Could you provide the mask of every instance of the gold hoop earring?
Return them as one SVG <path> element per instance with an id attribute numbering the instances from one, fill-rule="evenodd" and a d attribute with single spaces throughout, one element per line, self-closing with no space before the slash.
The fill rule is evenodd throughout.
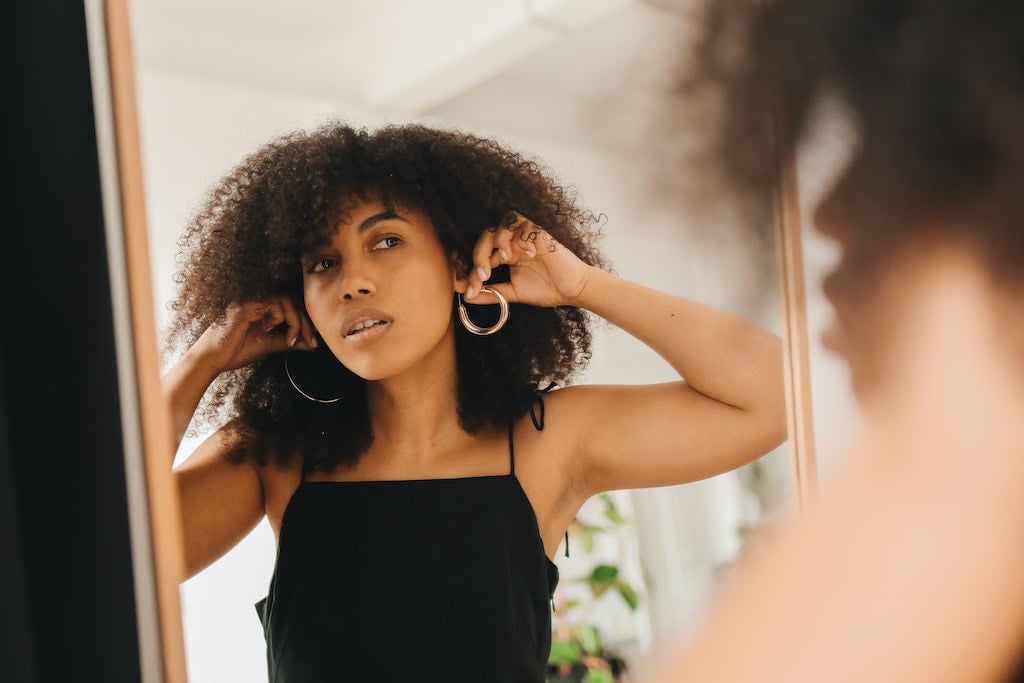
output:
<path id="1" fill-rule="evenodd" d="M 509 316 L 509 306 L 505 297 L 495 289 L 488 287 L 483 287 L 480 291 L 489 293 L 496 298 L 500 309 L 499 318 L 497 322 L 491 327 L 480 327 L 471 321 L 462 298 L 461 292 L 457 294 L 458 298 L 458 311 L 461 322 L 468 331 L 476 335 L 485 336 L 493 334 L 499 331 L 507 323 Z"/>
<path id="2" fill-rule="evenodd" d="M 339 402 L 344 398 L 344 394 L 335 398 L 327 399 L 317 398 L 302 390 L 295 381 L 290 370 L 289 363 L 289 358 L 292 352 L 286 351 L 284 357 L 284 368 L 287 379 L 296 392 L 309 401 L 321 404 L 333 404 Z"/>

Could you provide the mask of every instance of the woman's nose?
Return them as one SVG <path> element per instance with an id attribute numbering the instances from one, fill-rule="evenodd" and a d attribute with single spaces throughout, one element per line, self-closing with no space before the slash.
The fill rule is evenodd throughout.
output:
<path id="1" fill-rule="evenodd" d="M 355 299 L 372 295 L 375 291 L 375 287 L 371 279 L 360 272 L 350 272 L 343 277 L 339 283 L 338 296 L 345 301 L 351 301 Z"/>

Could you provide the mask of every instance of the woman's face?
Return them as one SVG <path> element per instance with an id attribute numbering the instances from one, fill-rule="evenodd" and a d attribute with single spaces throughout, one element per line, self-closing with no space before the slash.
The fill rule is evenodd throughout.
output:
<path id="1" fill-rule="evenodd" d="M 906 274 L 921 254 L 910 239 L 896 239 L 860 223 L 870 223 L 857 207 L 862 206 L 855 186 L 848 173 L 838 180 L 815 211 L 814 222 L 819 231 L 839 244 L 841 251 L 840 263 L 824 280 L 822 289 L 834 308 L 834 319 L 822 336 L 822 343 L 847 361 L 854 392 L 862 404 L 883 387 L 886 377 L 891 374 L 890 356 L 909 306 Z"/>
<path id="2" fill-rule="evenodd" d="M 435 369 L 454 363 L 454 335 L 451 312 L 453 292 L 464 288 L 450 257 L 446 254 L 430 219 L 416 211 L 389 209 L 376 200 L 358 203 L 348 214 L 328 244 L 305 256 L 302 261 L 305 307 L 314 325 L 335 356 L 349 369 L 368 381 L 392 378 L 430 359 Z"/>

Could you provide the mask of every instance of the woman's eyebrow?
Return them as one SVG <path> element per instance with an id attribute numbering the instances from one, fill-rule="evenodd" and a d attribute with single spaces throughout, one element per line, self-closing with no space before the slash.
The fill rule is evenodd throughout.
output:
<path id="1" fill-rule="evenodd" d="M 372 228 L 376 224 L 383 221 L 396 219 L 408 223 L 409 221 L 394 211 L 386 211 L 371 216 L 362 221 L 357 228 L 357 234 L 361 234 Z"/>

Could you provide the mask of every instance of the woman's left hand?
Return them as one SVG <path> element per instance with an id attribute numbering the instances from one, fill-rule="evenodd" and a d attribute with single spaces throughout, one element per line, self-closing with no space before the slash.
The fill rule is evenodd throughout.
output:
<path id="1" fill-rule="evenodd" d="M 473 254 L 473 267 L 468 278 L 468 287 L 463 299 L 470 303 L 493 303 L 493 297 L 480 291 L 484 281 L 490 278 L 494 267 L 504 264 L 510 266 L 510 282 L 486 285 L 500 291 L 509 301 L 548 307 L 573 304 L 585 287 L 591 267 L 562 245 L 545 230 L 513 210 L 503 220 L 501 225 L 484 230 L 477 242 Z"/>

